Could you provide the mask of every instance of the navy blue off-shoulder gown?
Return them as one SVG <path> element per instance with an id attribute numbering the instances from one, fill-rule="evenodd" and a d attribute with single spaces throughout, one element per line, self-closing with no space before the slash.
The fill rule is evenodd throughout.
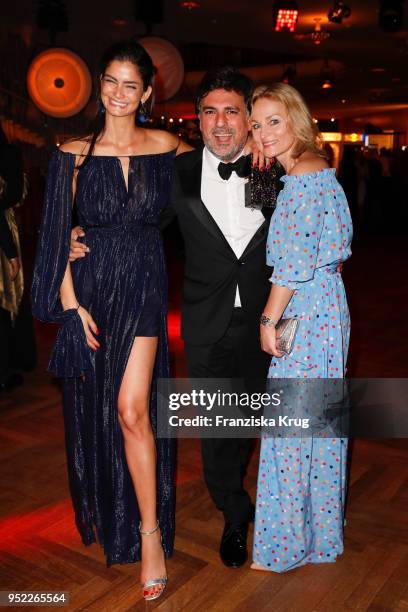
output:
<path id="1" fill-rule="evenodd" d="M 76 161 L 75 155 L 56 150 L 50 161 L 32 291 L 34 315 L 39 319 L 61 324 L 49 366 L 50 371 L 64 379 L 63 399 L 69 479 L 77 526 L 84 543 L 89 544 L 98 540 L 103 546 L 108 564 L 133 562 L 140 559 L 139 511 L 125 456 L 122 432 L 118 421 L 117 400 L 121 383 L 133 342 L 139 331 L 146 314 L 156 313 L 159 341 L 152 388 L 150 415 L 154 432 L 156 428 L 156 378 L 168 376 L 168 348 L 166 324 L 167 284 L 161 236 L 158 226 L 160 214 L 169 199 L 172 163 L 175 152 L 130 157 L 127 189 L 120 159 L 112 156 L 92 156 L 77 175 L 75 201 L 79 222 L 86 230 L 85 241 L 91 252 L 71 265 L 76 295 L 80 304 L 90 312 L 100 331 L 100 347 L 95 354 L 87 345 L 81 320 L 76 310 L 62 311 L 59 292 L 68 261 L 73 201 L 72 183 Z M 172 555 L 174 535 L 174 440 L 156 439 L 158 513 L 166 556 Z"/>

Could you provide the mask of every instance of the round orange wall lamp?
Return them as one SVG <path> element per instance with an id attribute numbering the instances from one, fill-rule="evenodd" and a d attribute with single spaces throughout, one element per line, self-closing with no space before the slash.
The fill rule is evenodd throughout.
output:
<path id="1" fill-rule="evenodd" d="M 92 79 L 86 64 L 76 53 L 64 48 L 51 48 L 37 55 L 29 66 L 27 77 L 27 84 L 29 95 L 36 106 L 47 115 L 58 118 L 67 118 L 79 113 L 85 106 L 90 98 L 92 87 Z"/>

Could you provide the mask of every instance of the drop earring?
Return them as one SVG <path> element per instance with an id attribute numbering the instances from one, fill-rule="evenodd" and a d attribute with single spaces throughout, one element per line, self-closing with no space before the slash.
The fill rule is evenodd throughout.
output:
<path id="1" fill-rule="evenodd" d="M 105 107 L 102 102 L 101 98 L 98 95 L 97 102 L 97 112 L 103 114 L 104 114 L 106 110 Z"/>
<path id="2" fill-rule="evenodd" d="M 149 119 L 149 114 L 147 109 L 143 101 L 141 101 L 138 110 L 138 118 L 141 123 L 146 123 Z"/>

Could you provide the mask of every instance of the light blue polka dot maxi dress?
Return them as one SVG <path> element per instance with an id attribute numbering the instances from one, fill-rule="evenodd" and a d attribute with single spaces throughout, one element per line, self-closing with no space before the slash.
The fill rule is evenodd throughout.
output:
<path id="1" fill-rule="evenodd" d="M 300 321 L 292 353 L 281 358 L 272 357 L 269 378 L 344 378 L 350 330 L 349 313 L 341 275 L 336 270 L 336 265 L 346 260 L 351 254 L 352 224 L 348 205 L 343 191 L 336 179 L 334 169 L 325 169 L 317 172 L 281 177 L 285 185 L 279 196 L 276 209 L 271 222 L 267 247 L 267 263 L 274 267 L 271 282 L 296 290 L 282 316 L 297 317 Z M 262 436 L 257 492 L 253 560 L 271 571 L 282 572 L 310 563 L 334 562 L 343 549 L 344 500 L 345 496 L 347 440 L 338 438 L 279 438 Z"/>

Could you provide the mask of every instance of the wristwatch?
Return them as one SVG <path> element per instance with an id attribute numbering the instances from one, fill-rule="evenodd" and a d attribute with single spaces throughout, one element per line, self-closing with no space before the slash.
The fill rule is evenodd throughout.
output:
<path id="1" fill-rule="evenodd" d="M 276 327 L 277 323 L 277 322 L 267 316 L 263 314 L 260 317 L 260 324 L 266 327 Z"/>

